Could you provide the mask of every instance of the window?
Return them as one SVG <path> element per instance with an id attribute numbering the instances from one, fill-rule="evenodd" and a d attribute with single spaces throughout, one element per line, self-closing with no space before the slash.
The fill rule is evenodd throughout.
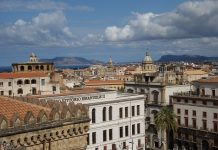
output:
<path id="1" fill-rule="evenodd" d="M 126 149 L 127 148 L 126 143 L 127 142 L 123 142 L 123 149 Z"/>
<path id="2" fill-rule="evenodd" d="M 138 139 L 138 147 L 140 148 L 142 146 L 141 143 L 141 139 Z"/>
<path id="3" fill-rule="evenodd" d="M 28 66 L 28 71 L 31 71 L 32 70 L 32 66 Z"/>
<path id="4" fill-rule="evenodd" d="M 30 80 L 26 79 L 24 82 L 24 84 L 30 84 Z"/>
<path id="5" fill-rule="evenodd" d="M 2 91 L 1 90 L 0 95 L 4 95 L 4 91 Z"/>
<path id="6" fill-rule="evenodd" d="M 192 115 L 195 116 L 196 116 L 196 112 L 197 111 L 193 110 Z"/>
<path id="7" fill-rule="evenodd" d="M 123 118 L 123 108 L 119 108 L 119 117 L 122 118 Z"/>
<path id="8" fill-rule="evenodd" d="M 23 94 L 23 90 L 21 88 L 17 90 L 17 94 Z"/>
<path id="9" fill-rule="evenodd" d="M 188 110 L 185 110 L 185 115 L 188 115 Z"/>
<path id="10" fill-rule="evenodd" d="M 192 103 L 195 104 L 196 102 L 196 100 L 192 100 Z"/>
<path id="11" fill-rule="evenodd" d="M 41 79 L 41 85 L 44 86 L 45 84 L 45 79 Z"/>
<path id="12" fill-rule="evenodd" d="M 137 105 L 137 114 L 139 117 L 140 113 L 140 105 Z"/>
<path id="13" fill-rule="evenodd" d="M 109 140 L 112 140 L 113 138 L 113 133 L 112 129 L 109 129 Z"/>
<path id="14" fill-rule="evenodd" d="M 4 86 L 3 85 L 3 82 L 0 82 L 0 87 Z"/>
<path id="15" fill-rule="evenodd" d="M 135 116 L 135 106 L 132 106 L 132 116 Z"/>
<path id="16" fill-rule="evenodd" d="M 213 124 L 214 131 L 217 132 L 218 130 L 218 125 L 217 121 L 214 121 Z"/>
<path id="17" fill-rule="evenodd" d="M 107 130 L 103 130 L 103 142 L 107 141 Z"/>
<path id="18" fill-rule="evenodd" d="M 128 117 L 128 107 L 125 107 L 125 117 Z"/>
<path id="19" fill-rule="evenodd" d="M 13 95 L 12 94 L 12 91 L 10 89 L 9 91 L 9 96 Z"/>
<path id="20" fill-rule="evenodd" d="M 12 85 L 11 82 L 8 82 L 8 86 L 11 86 Z"/>
<path id="21" fill-rule="evenodd" d="M 177 121 L 178 125 L 181 125 L 181 120 L 180 116 L 177 116 Z"/>
<path id="22" fill-rule="evenodd" d="M 137 126 L 137 134 L 140 134 L 140 123 L 138 123 Z"/>
<path id="23" fill-rule="evenodd" d="M 214 113 L 214 119 L 217 119 L 217 113 Z"/>
<path id="24" fill-rule="evenodd" d="M 124 137 L 123 136 L 123 127 L 120 127 L 120 138 Z"/>
<path id="25" fill-rule="evenodd" d="M 159 92 L 157 91 L 153 91 L 153 99 L 155 104 L 158 104 L 158 100 Z"/>
<path id="26" fill-rule="evenodd" d="M 109 120 L 112 120 L 112 106 L 110 106 L 109 109 Z"/>
<path id="27" fill-rule="evenodd" d="M 102 111 L 102 121 L 106 121 L 106 107 L 104 107 Z"/>
<path id="28" fill-rule="evenodd" d="M 87 145 L 89 145 L 89 134 L 87 134 Z"/>
<path id="29" fill-rule="evenodd" d="M 135 135 L 135 124 L 133 124 L 132 127 L 132 135 Z"/>
<path id="30" fill-rule="evenodd" d="M 56 86 L 52 86 L 52 91 L 55 92 L 56 90 Z"/>
<path id="31" fill-rule="evenodd" d="M 104 145 L 104 146 L 103 150 L 107 150 L 107 145 Z"/>
<path id="32" fill-rule="evenodd" d="M 196 128 L 196 119 L 194 118 L 193 117 L 192 122 L 193 128 Z"/>
<path id="33" fill-rule="evenodd" d="M 206 118 L 207 117 L 207 113 L 205 112 L 203 112 L 203 117 Z"/>
<path id="34" fill-rule="evenodd" d="M 213 89 L 212 92 L 212 93 L 213 98 L 216 94 L 215 89 Z"/>
<path id="35" fill-rule="evenodd" d="M 31 82 L 31 84 L 36 84 L 36 80 L 34 79 L 32 79 Z M 54 90 L 53 89 L 53 91 L 54 91 Z"/>
<path id="36" fill-rule="evenodd" d="M 177 102 L 181 102 L 181 99 L 177 99 Z"/>
<path id="37" fill-rule="evenodd" d="M 185 123 L 185 126 L 188 127 L 188 117 L 185 117 L 184 119 Z"/>
<path id="38" fill-rule="evenodd" d="M 96 132 L 93 132 L 92 135 L 92 144 L 96 144 Z"/>
<path id="39" fill-rule="evenodd" d="M 125 136 L 129 136 L 128 126 L 125 126 Z"/>
<path id="40" fill-rule="evenodd" d="M 188 103 L 188 101 L 189 100 L 185 99 L 185 103 Z"/>
<path id="41" fill-rule="evenodd" d="M 96 123 L 96 111 L 94 107 L 92 110 L 92 117 L 91 120 L 92 118 L 92 123 Z"/>
<path id="42" fill-rule="evenodd" d="M 205 120 L 202 121 L 203 126 L 203 130 L 207 130 L 207 121 Z"/>
<path id="43" fill-rule="evenodd" d="M 177 114 L 180 114 L 181 112 L 181 110 L 179 109 L 177 109 Z"/>
<path id="44" fill-rule="evenodd" d="M 22 85 L 23 83 L 23 81 L 22 80 L 18 80 L 17 83 L 17 85 Z"/>
<path id="45" fill-rule="evenodd" d="M 213 101 L 213 105 L 216 106 L 218 106 L 218 102 L 217 101 Z"/>
<path id="46" fill-rule="evenodd" d="M 112 144 L 112 150 L 116 150 L 117 148 L 116 149 L 116 144 Z"/>

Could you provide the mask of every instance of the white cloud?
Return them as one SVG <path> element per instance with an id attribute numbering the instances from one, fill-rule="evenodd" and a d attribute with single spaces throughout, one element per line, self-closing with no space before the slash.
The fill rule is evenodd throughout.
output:
<path id="1" fill-rule="evenodd" d="M 21 19 L 19 19 L 11 26 L 6 27 L 0 29 L 0 38 L 3 43 L 1 44 L 17 44 L 28 45 L 49 46 L 70 46 L 66 43 L 69 43 L 74 39 L 73 34 L 70 30 L 68 26 L 66 24 L 66 19 L 64 15 L 61 11 L 56 11 L 58 12 L 46 13 L 41 13 L 30 21 L 25 21 Z"/>
<path id="2" fill-rule="evenodd" d="M 218 20 L 218 0 L 203 0 L 201 1 L 191 1 L 185 2 L 179 6 L 176 10 L 171 12 L 159 14 L 147 13 L 142 14 L 138 13 L 134 13 L 132 19 L 130 19 L 128 23 L 122 27 L 110 26 L 105 29 L 105 36 L 106 40 L 113 41 L 134 41 L 143 40 L 164 39 L 187 38 L 215 37 L 218 37 L 218 28 L 217 24 Z"/>

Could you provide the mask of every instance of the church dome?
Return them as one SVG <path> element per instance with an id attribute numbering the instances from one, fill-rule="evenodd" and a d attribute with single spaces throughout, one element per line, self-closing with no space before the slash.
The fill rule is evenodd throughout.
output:
<path id="1" fill-rule="evenodd" d="M 144 62 L 152 62 L 153 61 L 148 52 L 147 51 L 144 58 Z"/>

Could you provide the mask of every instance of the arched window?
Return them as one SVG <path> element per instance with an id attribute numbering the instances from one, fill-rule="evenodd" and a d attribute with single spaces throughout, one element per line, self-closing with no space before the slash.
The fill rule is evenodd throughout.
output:
<path id="1" fill-rule="evenodd" d="M 106 121 L 106 107 L 104 107 L 102 113 L 102 120 L 105 121 Z"/>
<path id="2" fill-rule="evenodd" d="M 32 79 L 31 82 L 31 84 L 36 84 L 36 80 L 34 79 Z"/>
<path id="3" fill-rule="evenodd" d="M 92 123 L 96 123 L 96 111 L 94 107 L 92 110 L 92 117 L 91 120 L 92 118 Z"/>
<path id="4" fill-rule="evenodd" d="M 109 120 L 112 120 L 112 106 L 110 106 L 109 109 Z"/>
<path id="5" fill-rule="evenodd" d="M 42 64 L 40 67 L 40 70 L 44 70 L 44 66 Z"/>
<path id="6" fill-rule="evenodd" d="M 32 66 L 28 66 L 28 71 L 32 71 Z"/>
<path id="7" fill-rule="evenodd" d="M 156 104 L 158 104 L 158 100 L 159 92 L 158 91 L 154 91 L 152 92 L 153 96 L 153 102 Z"/>
<path id="8" fill-rule="evenodd" d="M 38 70 L 39 70 L 39 66 L 36 66 L 35 69 Z"/>
<path id="9" fill-rule="evenodd" d="M 30 82 L 27 78 L 24 82 L 24 84 L 30 84 Z"/>
<path id="10" fill-rule="evenodd" d="M 22 80 L 18 80 L 17 83 L 17 85 L 22 85 L 23 83 L 23 81 Z"/>
<path id="11" fill-rule="evenodd" d="M 22 90 L 21 88 L 17 90 L 17 94 L 23 94 L 23 88 Z"/>
<path id="12" fill-rule="evenodd" d="M 20 71 L 24 71 L 24 66 L 20 66 Z"/>
<path id="13" fill-rule="evenodd" d="M 49 65 L 47 65 L 47 70 L 49 70 Z"/>

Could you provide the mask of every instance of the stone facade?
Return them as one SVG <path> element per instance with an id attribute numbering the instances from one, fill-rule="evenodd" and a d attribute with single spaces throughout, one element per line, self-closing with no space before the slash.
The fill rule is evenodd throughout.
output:
<path id="1" fill-rule="evenodd" d="M 23 110 L 16 113 L 9 118 L 10 114 L 1 109 L 0 120 L 0 150 L 79 150 L 77 149 L 85 150 L 87 145 L 87 133 L 89 129 L 89 124 L 88 109 L 85 105 L 79 104 L 70 103 L 68 106 L 64 103 L 52 102 L 37 102 L 33 100 L 28 100 L 29 103 L 34 103 L 42 106 L 38 106 L 35 108 L 36 104 L 30 107 L 23 107 L 29 109 L 29 108 L 34 110 Z M 19 106 L 20 105 L 30 105 L 25 102 L 17 102 Z M 27 101 L 26 99 L 20 99 L 23 101 Z M 27 111 L 24 116 L 23 111 Z M 15 102 L 16 104 L 16 100 L 12 100 Z"/>

